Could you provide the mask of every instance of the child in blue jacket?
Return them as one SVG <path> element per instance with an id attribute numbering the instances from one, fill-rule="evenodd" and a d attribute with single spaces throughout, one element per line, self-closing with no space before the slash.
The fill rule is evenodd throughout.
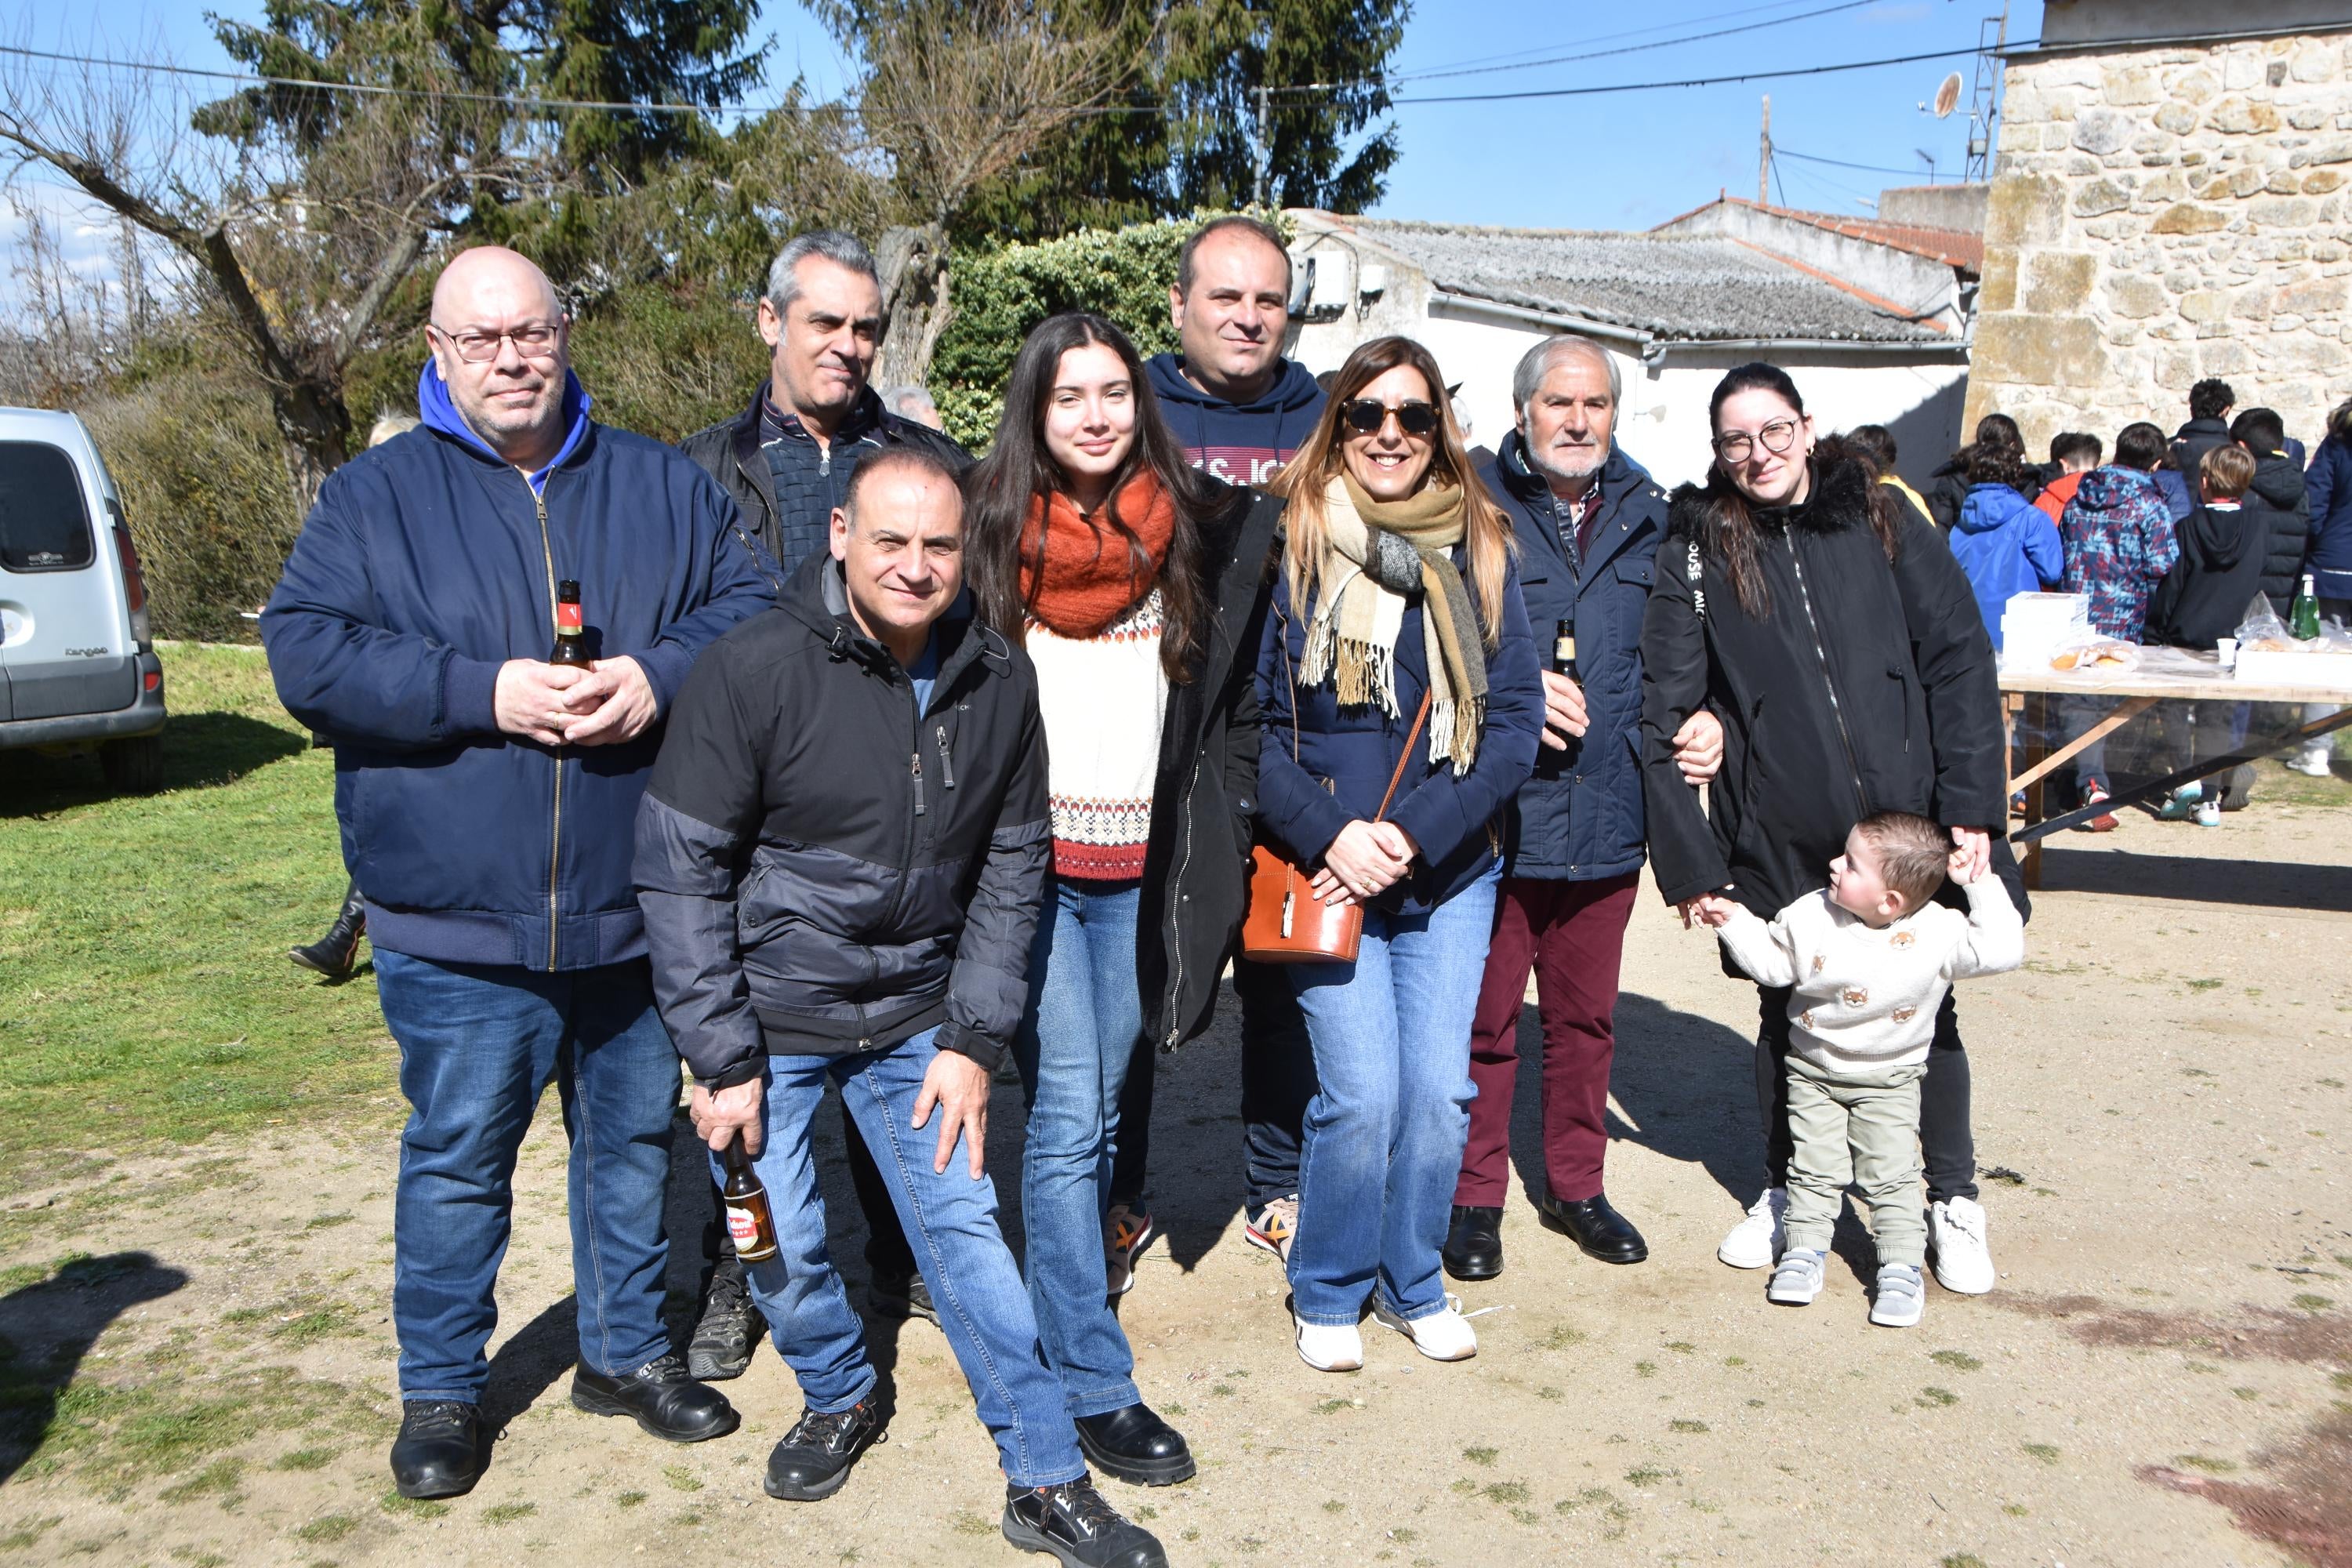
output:
<path id="1" fill-rule="evenodd" d="M 2063 570 L 2063 551 L 2055 523 L 2022 494 L 2023 478 L 2015 456 L 2003 447 L 1978 447 L 1969 455 L 1965 474 L 1970 483 L 1948 540 L 1953 553 L 1969 580 L 1997 655 L 2002 647 L 2001 616 L 2008 600 L 2014 595 L 2048 589 L 2058 582 Z"/>

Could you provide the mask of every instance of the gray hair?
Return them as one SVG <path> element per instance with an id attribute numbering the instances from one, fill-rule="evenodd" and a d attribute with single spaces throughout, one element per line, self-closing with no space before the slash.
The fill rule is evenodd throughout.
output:
<path id="1" fill-rule="evenodd" d="M 815 230 L 796 235 L 781 248 L 769 270 L 765 298 L 779 316 L 783 316 L 801 291 L 796 274 L 797 264 L 809 257 L 821 257 L 873 280 L 880 287 L 877 266 L 869 249 L 854 236 L 840 230 Z"/>
<path id="2" fill-rule="evenodd" d="M 1540 341 L 1524 355 L 1516 367 L 1513 379 L 1514 408 L 1525 410 L 1559 356 L 1572 352 L 1593 357 L 1606 371 L 1612 404 L 1622 404 L 1622 379 L 1616 361 L 1601 345 L 1585 337 L 1560 333 Z"/>
<path id="3" fill-rule="evenodd" d="M 368 437 L 368 444 L 371 447 L 382 444 L 419 426 L 420 421 L 416 416 L 387 409 L 374 421 Z"/>
<path id="4" fill-rule="evenodd" d="M 886 410 L 913 418 L 915 407 L 928 407 L 936 410 L 936 401 L 927 388 L 915 384 L 892 386 L 882 391 L 880 396 Z"/>

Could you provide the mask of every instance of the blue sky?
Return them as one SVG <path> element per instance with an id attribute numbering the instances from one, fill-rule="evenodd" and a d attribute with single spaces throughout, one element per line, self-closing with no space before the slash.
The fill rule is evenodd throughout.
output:
<path id="1" fill-rule="evenodd" d="M 1402 151 L 1378 213 L 1393 217 L 1539 227 L 1646 227 L 1713 198 L 1718 189 L 1755 194 L 1760 97 L 1771 93 L 1775 144 L 1792 153 L 1902 172 L 1885 173 L 1782 159 L 1774 197 L 1791 205 L 1862 214 L 1882 185 L 1924 181 L 1931 153 L 1940 178 L 1958 178 L 1964 160 L 1966 109 L 1939 121 L 1916 108 L 1954 68 L 1968 81 L 1980 21 L 2000 11 L 2000 0 L 1790 0 L 1738 5 L 1728 0 L 1654 0 L 1642 6 L 1601 6 L 1558 0 L 1419 0 L 1396 61 L 1399 97 L 1534 90 L 1788 68 L 1953 49 L 1954 57 L 1833 75 L 1617 95 L 1502 102 L 1406 104 L 1395 110 Z M 67 9 L 48 0 L 0 0 L 0 37 L 49 47 L 143 55 L 160 45 L 186 65 L 225 66 L 196 6 L 150 0 L 89 0 Z M 760 30 L 775 37 L 769 79 L 776 87 L 801 72 L 820 97 L 839 90 L 846 70 L 832 43 L 795 0 L 767 0 Z M 2030 39 L 2039 33 L 2041 0 L 2021 0 L 2011 11 L 2010 37 Z M 1415 75 L 1564 57 L 1560 64 L 1445 76 Z M 222 14 L 257 18 L 260 0 L 215 0 Z M 1672 41 L 1735 27 L 1743 30 L 1704 41 Z M 13 240 L 15 223 L 0 217 L 0 231 Z"/>

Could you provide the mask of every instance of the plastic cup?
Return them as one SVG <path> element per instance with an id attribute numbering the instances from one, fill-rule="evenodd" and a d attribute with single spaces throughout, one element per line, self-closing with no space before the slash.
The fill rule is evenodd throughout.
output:
<path id="1" fill-rule="evenodd" d="M 2221 637 L 2217 643 L 2217 650 L 2219 668 L 2225 670 L 2233 669 L 2236 661 L 2238 647 L 2238 639 L 2234 637 Z"/>

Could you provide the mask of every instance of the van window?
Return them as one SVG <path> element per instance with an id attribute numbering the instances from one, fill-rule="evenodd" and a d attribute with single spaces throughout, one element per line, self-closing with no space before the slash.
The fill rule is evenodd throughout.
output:
<path id="1" fill-rule="evenodd" d="M 95 557 L 95 548 L 81 478 L 68 453 L 54 445 L 35 441 L 0 441 L 0 568 L 18 573 L 71 570 L 89 566 Z"/>

